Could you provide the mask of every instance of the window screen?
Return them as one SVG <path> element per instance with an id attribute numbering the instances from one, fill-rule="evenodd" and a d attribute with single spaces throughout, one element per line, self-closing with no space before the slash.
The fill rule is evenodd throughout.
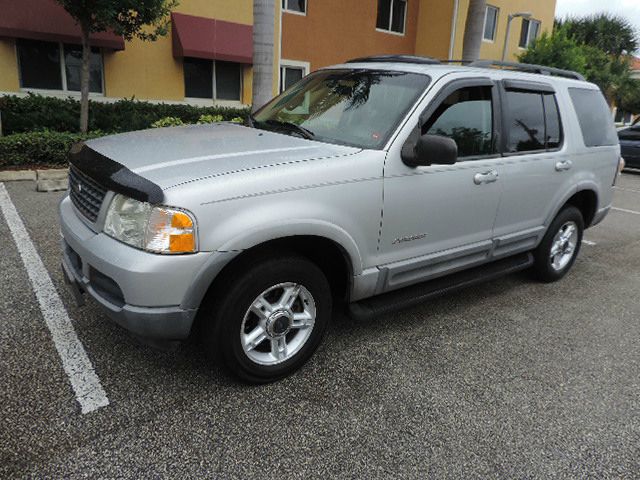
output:
<path id="1" fill-rule="evenodd" d="M 216 81 L 216 99 L 225 100 L 234 100 L 238 101 L 241 99 L 242 69 L 240 64 L 221 61 L 216 61 L 215 67 Z"/>
<path id="2" fill-rule="evenodd" d="M 493 116 L 491 87 L 469 87 L 458 90 L 447 97 L 422 128 L 422 134 L 427 134 L 445 136 L 453 139 L 458 146 L 458 157 L 465 157 L 493 154 Z"/>
<path id="3" fill-rule="evenodd" d="M 599 90 L 576 88 L 569 88 L 570 97 L 577 114 L 584 140 L 585 146 L 590 147 L 616 145 L 618 140 L 611 113 L 604 97 Z"/>
<path id="4" fill-rule="evenodd" d="M 67 85 L 67 89 L 73 91 L 80 91 L 81 84 L 82 46 L 64 44 L 65 69 Z M 92 48 L 90 56 L 89 88 L 90 92 L 98 93 L 102 93 L 102 57 L 98 48 Z"/>
<path id="5" fill-rule="evenodd" d="M 283 66 L 281 69 L 281 92 L 289 88 L 300 80 L 304 77 L 304 69 L 297 67 L 292 67 Z"/>
<path id="6" fill-rule="evenodd" d="M 209 60 L 190 58 L 185 57 L 184 60 L 185 96 L 192 98 L 213 98 L 213 62 Z"/>
<path id="7" fill-rule="evenodd" d="M 378 0 L 378 6 L 376 26 L 378 29 L 387 30 L 403 34 L 405 29 L 405 23 L 407 4 L 407 0 Z"/>
<path id="8" fill-rule="evenodd" d="M 282 5 L 285 10 L 303 13 L 307 12 L 306 11 L 306 0 L 283 0 Z"/>
<path id="9" fill-rule="evenodd" d="M 20 69 L 21 88 L 33 88 L 62 90 L 62 79 L 60 63 L 60 48 L 58 43 L 29 40 L 23 40 L 21 39 L 17 41 L 17 47 Z"/>
<path id="10" fill-rule="evenodd" d="M 497 26 L 498 8 L 491 6 L 487 6 L 486 9 L 485 21 L 484 30 L 484 39 L 491 41 L 495 40 L 496 30 Z"/>

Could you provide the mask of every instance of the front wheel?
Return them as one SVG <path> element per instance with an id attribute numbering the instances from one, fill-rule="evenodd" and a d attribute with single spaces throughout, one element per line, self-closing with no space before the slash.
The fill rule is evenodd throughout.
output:
<path id="1" fill-rule="evenodd" d="M 294 256 L 278 256 L 259 261 L 237 275 L 230 281 L 212 305 L 209 319 L 210 325 L 205 348 L 216 350 L 232 373 L 249 383 L 264 383 L 279 379 L 297 370 L 308 360 L 320 344 L 331 316 L 332 301 L 329 284 L 322 271 L 313 263 L 304 257 Z"/>
<path id="2" fill-rule="evenodd" d="M 535 262 L 533 268 L 536 275 L 541 281 L 552 282 L 561 279 L 571 268 L 579 252 L 582 240 L 584 228 L 584 221 L 580 210 L 573 206 L 566 206 L 554 219 L 540 245 L 534 253 Z"/>

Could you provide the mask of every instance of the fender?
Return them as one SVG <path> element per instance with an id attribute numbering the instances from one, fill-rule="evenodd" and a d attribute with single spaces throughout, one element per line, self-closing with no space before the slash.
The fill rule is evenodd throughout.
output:
<path id="1" fill-rule="evenodd" d="M 346 253 L 352 267 L 354 276 L 362 274 L 362 262 L 359 250 L 353 238 L 343 229 L 328 222 L 310 219 L 301 220 L 281 221 L 264 228 L 257 227 L 243 234 L 228 241 L 217 250 L 211 253 L 210 257 L 197 273 L 181 304 L 181 308 L 190 309 L 198 308 L 205 296 L 209 287 L 225 266 L 245 250 L 273 240 L 295 236 L 314 236 L 321 237 L 331 240 L 341 246 Z"/>
<path id="2" fill-rule="evenodd" d="M 544 223 L 545 227 L 549 226 L 550 224 L 570 198 L 582 191 L 593 191 L 596 195 L 596 213 L 600 205 L 599 187 L 597 183 L 589 179 L 579 181 L 579 182 L 566 193 L 565 194 L 558 203 L 557 207 L 553 209 L 547 217 Z"/>

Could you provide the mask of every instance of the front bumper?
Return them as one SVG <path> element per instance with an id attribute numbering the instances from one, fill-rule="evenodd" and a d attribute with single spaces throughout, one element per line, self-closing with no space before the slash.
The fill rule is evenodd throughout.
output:
<path id="1" fill-rule="evenodd" d="M 65 275 L 76 294 L 85 292 L 95 299 L 112 320 L 134 333 L 145 337 L 166 340 L 178 340 L 186 338 L 190 333 L 197 310 L 181 306 L 200 270 L 210 255 L 205 252 L 177 256 L 153 254 L 135 249 L 100 233 L 93 232 L 78 216 L 68 197 L 60 203 L 60 219 L 63 251 L 62 264 Z"/>

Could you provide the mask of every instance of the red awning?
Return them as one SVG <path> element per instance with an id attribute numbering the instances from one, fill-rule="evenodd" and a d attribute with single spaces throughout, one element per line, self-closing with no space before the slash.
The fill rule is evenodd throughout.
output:
<path id="1" fill-rule="evenodd" d="M 176 13 L 171 13 L 172 19 L 173 53 L 175 57 L 191 57 L 234 62 L 248 64 L 253 64 L 253 29 L 251 25 L 245 25 L 207 18 Z"/>
<path id="2" fill-rule="evenodd" d="M 53 0 L 0 0 L 0 37 L 19 38 L 81 44 L 81 30 L 72 17 L 58 4 Z M 123 38 L 112 33 L 105 32 L 92 34 L 90 38 L 92 46 L 118 50 L 123 50 L 125 46 Z"/>

